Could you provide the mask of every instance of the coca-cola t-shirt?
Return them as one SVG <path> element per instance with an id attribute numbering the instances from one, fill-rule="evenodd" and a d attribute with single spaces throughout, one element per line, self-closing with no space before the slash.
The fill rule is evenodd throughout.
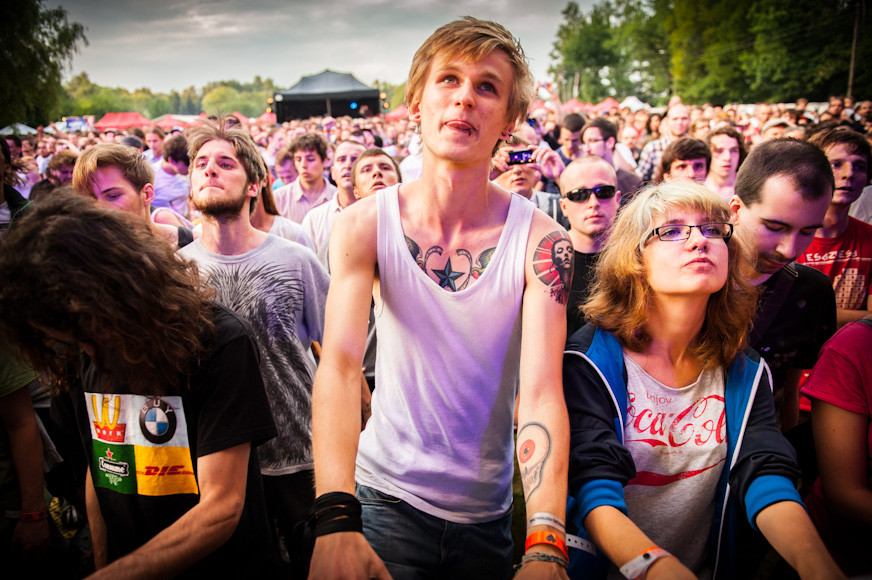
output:
<path id="1" fill-rule="evenodd" d="M 668 387 L 652 377 L 625 353 L 624 357 L 628 378 L 628 409 L 623 442 L 633 456 L 637 474 L 624 489 L 629 518 L 659 546 L 673 554 L 700 578 L 711 577 L 707 556 L 707 546 L 714 515 L 717 484 L 726 460 L 727 449 L 723 370 L 719 368 L 703 370 L 694 384 L 679 389 Z"/>

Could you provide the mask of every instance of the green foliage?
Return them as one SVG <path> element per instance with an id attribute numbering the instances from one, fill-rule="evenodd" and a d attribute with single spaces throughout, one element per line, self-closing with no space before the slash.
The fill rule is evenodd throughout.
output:
<path id="1" fill-rule="evenodd" d="M 377 89 L 381 92 L 386 93 L 387 97 L 386 101 L 389 105 L 389 107 L 380 112 L 386 113 L 393 110 L 404 103 L 405 81 L 400 84 L 394 84 L 377 79 L 372 82 L 372 87 Z"/>
<path id="2" fill-rule="evenodd" d="M 265 111 L 266 99 L 277 90 L 272 79 L 255 76 L 251 83 L 243 83 L 234 80 L 213 82 L 199 90 L 192 86 L 180 92 L 174 90 L 169 93 L 153 93 L 149 88 L 142 88 L 131 91 L 121 88 L 104 87 L 91 82 L 86 73 L 81 73 L 69 81 L 63 88 L 63 93 L 59 109 L 62 115 L 93 115 L 98 119 L 109 112 L 136 111 L 151 119 L 166 114 L 196 115 L 204 111 L 208 113 L 230 113 L 237 111 L 249 117 L 257 117 Z"/>
<path id="3" fill-rule="evenodd" d="M 68 22 L 66 11 L 62 8 L 47 9 L 43 5 L 42 0 L 8 0 L 0 3 L 0 60 L 4 63 L 0 67 L 0 127 L 19 121 L 35 124 L 44 124 L 51 120 L 56 112 L 56 106 L 61 95 L 61 72 L 80 44 L 87 42 L 82 24 Z"/>
<path id="4" fill-rule="evenodd" d="M 872 94 L 872 71 L 865 64 L 872 61 L 872 35 L 862 33 L 870 28 L 870 16 L 862 9 L 866 0 L 712 0 L 706 3 L 695 0 L 600 0 L 584 13 L 574 1 L 567 4 L 554 46 L 552 71 L 566 99 L 576 96 L 585 101 L 597 101 L 608 95 L 618 98 L 632 94 L 649 101 L 663 104 L 671 94 L 680 94 L 687 102 L 732 102 L 791 101 L 801 97 L 823 101 L 831 94 L 846 92 L 855 16 L 861 15 L 853 94 L 861 96 Z"/>

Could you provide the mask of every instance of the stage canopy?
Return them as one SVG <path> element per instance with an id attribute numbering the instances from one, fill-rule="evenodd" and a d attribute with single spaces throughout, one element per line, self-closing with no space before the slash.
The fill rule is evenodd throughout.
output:
<path id="1" fill-rule="evenodd" d="M 152 125 L 152 121 L 137 112 L 122 112 L 118 113 L 108 113 L 94 124 L 95 128 L 101 131 L 108 129 L 124 130 L 134 127 L 148 127 Z"/>
<path id="2" fill-rule="evenodd" d="M 293 119 L 303 119 L 315 116 L 349 116 L 356 117 L 377 115 L 380 111 L 379 91 L 366 86 L 351 74 L 332 71 L 328 69 L 314 75 L 302 77 L 300 81 L 288 90 L 278 92 L 273 96 L 276 116 L 279 123 Z"/>

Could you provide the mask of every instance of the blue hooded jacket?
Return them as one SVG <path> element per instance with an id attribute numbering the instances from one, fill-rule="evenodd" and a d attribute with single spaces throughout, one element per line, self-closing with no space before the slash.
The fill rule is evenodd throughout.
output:
<path id="1" fill-rule="evenodd" d="M 609 561 L 589 542 L 582 525 L 587 514 L 596 507 L 608 505 L 627 513 L 623 488 L 636 474 L 632 457 L 623 444 L 623 429 L 627 408 L 627 385 L 621 345 L 612 334 L 588 324 L 569 338 L 564 355 L 564 390 L 570 422 L 569 493 L 567 505 L 567 533 L 577 529 L 580 540 L 570 555 L 570 578 L 605 578 Z M 792 482 L 798 475 L 794 450 L 776 427 L 769 368 L 754 350 L 748 349 L 737 356 L 726 373 L 725 394 L 727 441 L 727 464 L 718 483 L 715 515 L 709 541 L 711 564 L 715 577 L 730 578 L 737 576 L 738 548 L 737 537 L 743 515 L 754 530 L 756 515 L 767 506 L 785 500 L 802 502 Z"/>

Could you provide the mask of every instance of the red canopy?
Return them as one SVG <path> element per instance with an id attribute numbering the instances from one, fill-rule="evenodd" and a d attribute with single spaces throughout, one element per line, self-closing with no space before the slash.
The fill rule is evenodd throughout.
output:
<path id="1" fill-rule="evenodd" d="M 408 110 L 405 104 L 400 104 L 397 108 L 390 112 L 385 115 L 385 120 L 392 121 L 403 119 L 408 117 Z"/>
<path id="2" fill-rule="evenodd" d="M 586 105 L 579 101 L 577 98 L 573 97 L 573 98 L 566 102 L 562 104 L 562 108 L 564 112 L 568 112 L 577 113 L 578 111 L 585 110 Z"/>
<path id="3" fill-rule="evenodd" d="M 120 113 L 108 113 L 95 124 L 95 128 L 102 131 L 111 128 L 119 130 L 128 129 L 134 127 L 146 127 L 152 125 L 152 121 L 137 112 L 122 112 Z"/>
<path id="4" fill-rule="evenodd" d="M 600 112 L 605 111 L 609 111 L 613 109 L 620 109 L 620 103 L 610 96 L 596 105 L 595 110 Z"/>
<path id="5" fill-rule="evenodd" d="M 166 131 L 170 131 L 174 127 L 178 127 L 185 128 L 189 126 L 189 123 L 170 114 L 168 114 L 152 121 L 153 124 Z"/>

